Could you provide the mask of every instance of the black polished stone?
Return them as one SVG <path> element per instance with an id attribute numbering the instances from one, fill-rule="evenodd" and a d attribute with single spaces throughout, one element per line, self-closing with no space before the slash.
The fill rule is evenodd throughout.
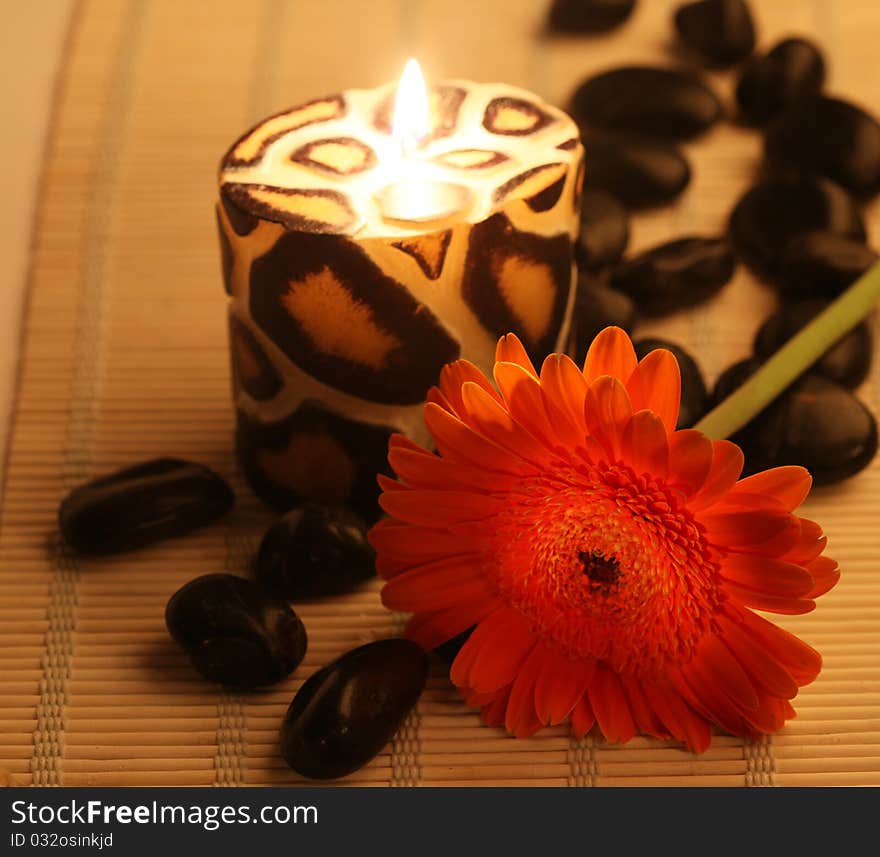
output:
<path id="1" fill-rule="evenodd" d="M 280 735 L 281 753 L 288 765 L 303 776 L 314 779 L 333 779 L 345 776 L 361 768 L 377 755 L 398 730 L 420 697 L 427 677 L 428 661 L 420 647 L 405 639 L 388 639 L 367 644 L 351 651 L 309 677 L 297 693 L 286 713 Z"/>
<path id="2" fill-rule="evenodd" d="M 691 428 L 709 411 L 709 393 L 702 373 L 698 364 L 692 355 L 679 345 L 660 338 L 646 338 L 633 342 L 637 357 L 641 360 L 650 352 L 657 349 L 667 349 L 677 358 L 681 376 L 681 404 L 676 429 Z"/>
<path id="3" fill-rule="evenodd" d="M 166 605 L 165 620 L 171 636 L 189 655 L 196 670 L 210 681 L 241 688 L 254 688 L 277 682 L 295 670 L 305 655 L 307 644 L 306 631 L 298 616 L 275 590 L 261 583 L 228 574 L 209 574 L 192 580 L 176 592 Z"/>
<path id="4" fill-rule="evenodd" d="M 870 371 L 872 352 L 872 339 L 869 327 L 865 322 L 861 322 L 834 345 L 812 366 L 812 371 L 848 388 L 855 388 L 864 381 Z M 757 332 L 754 345 L 755 354 L 760 358 L 767 359 L 829 305 L 820 299 L 787 304 L 768 318 Z"/>
<path id="5" fill-rule="evenodd" d="M 712 390 L 711 398 L 713 407 L 718 405 L 740 387 L 761 365 L 761 361 L 754 357 L 750 357 L 739 361 L 727 367 L 718 377 Z"/>
<path id="6" fill-rule="evenodd" d="M 619 135 L 587 134 L 584 138 L 587 163 L 584 189 L 597 188 L 606 190 L 630 208 L 652 207 L 669 203 L 676 199 L 689 183 L 691 176 L 690 166 L 682 153 L 674 146 L 649 142 Z"/>
<path id="7" fill-rule="evenodd" d="M 600 284 L 592 277 L 581 275 L 573 314 L 569 353 L 578 361 L 583 360 L 595 336 L 608 326 L 618 326 L 630 334 L 637 321 L 637 313 L 633 300 L 623 293 Z"/>
<path id="8" fill-rule="evenodd" d="M 460 650 L 470 637 L 475 628 L 470 628 L 437 647 L 433 650 L 441 659 L 451 665 L 457 656 Z"/>
<path id="9" fill-rule="evenodd" d="M 110 554 L 139 548 L 164 539 L 180 536 L 211 523 L 226 514 L 234 504 L 234 494 L 225 481 L 207 467 L 183 460 L 165 458 L 152 460 L 115 472 L 74 489 L 60 504 L 59 525 L 62 537 L 69 546 L 84 554 Z"/>
<path id="10" fill-rule="evenodd" d="M 680 6 L 675 12 L 674 23 L 680 38 L 685 46 L 699 56 L 707 66 L 724 68 L 742 61 L 752 54 L 755 44 L 755 28 L 749 8 L 745 0 L 698 0 Z"/>
<path id="11" fill-rule="evenodd" d="M 863 243 L 829 232 L 820 230 L 799 235 L 788 242 L 783 251 L 777 285 L 780 292 L 785 298 L 833 298 L 840 294 L 878 260 L 878 254 Z"/>
<path id="12" fill-rule="evenodd" d="M 367 540 L 367 527 L 362 518 L 347 508 L 309 503 L 291 510 L 270 527 L 263 537 L 258 553 L 255 568 L 258 579 L 270 584 L 292 600 L 344 594 L 375 577 L 375 553 Z"/>
<path id="13" fill-rule="evenodd" d="M 821 51 L 812 42 L 799 38 L 789 38 L 780 42 L 764 56 L 754 58 L 746 66 L 736 88 L 736 97 L 741 118 L 751 125 L 764 125 L 800 98 L 817 92 L 821 89 L 825 78 L 825 63 Z"/>
<path id="14" fill-rule="evenodd" d="M 808 173 L 828 177 L 858 196 L 872 196 L 880 190 L 880 125 L 875 118 L 859 107 L 842 99 L 818 95 L 801 98 L 789 107 L 767 127 L 765 142 L 765 154 L 768 161 L 775 168 L 794 168 Z"/>
<path id="15" fill-rule="evenodd" d="M 741 447 L 745 456 L 745 475 L 782 465 L 801 465 L 809 470 L 816 485 L 831 484 L 855 475 L 869 464 L 876 454 L 878 441 L 877 425 L 874 416 L 858 398 L 843 387 L 817 374 L 811 373 L 803 376 L 763 411 L 730 438 Z M 714 390 L 713 401 L 719 403 L 741 385 L 761 364 L 754 358 L 733 365 L 720 376 Z"/>
<path id="16" fill-rule="evenodd" d="M 636 4 L 636 0 L 554 0 L 548 15 L 548 26 L 551 32 L 584 34 L 608 32 L 625 22 L 631 14 Z"/>
<path id="17" fill-rule="evenodd" d="M 779 176 L 761 180 L 747 191 L 736 204 L 729 221 L 729 233 L 738 254 L 753 270 L 761 276 L 773 279 L 778 275 L 784 250 L 792 239 L 806 232 L 824 230 L 845 237 L 862 241 L 866 238 L 865 228 L 858 208 L 849 194 L 837 185 L 827 180 L 808 177 Z"/>
<path id="18" fill-rule="evenodd" d="M 587 187 L 583 191 L 581 208 L 579 237 L 575 248 L 578 263 L 581 268 L 596 270 L 615 263 L 622 257 L 629 240 L 629 221 L 626 209 L 613 195 L 600 189 Z"/>
<path id="19" fill-rule="evenodd" d="M 721 104 L 716 95 L 695 75 L 678 69 L 643 66 L 624 66 L 601 73 L 584 81 L 571 98 L 571 114 L 580 126 L 615 132 L 673 140 L 688 139 L 706 131 L 722 116 Z M 589 149 L 586 161 L 589 167 Z"/>
<path id="20" fill-rule="evenodd" d="M 671 241 L 649 249 L 616 267 L 611 273 L 611 285 L 631 297 L 640 313 L 653 316 L 660 315 L 695 305 L 716 294 L 732 277 L 735 267 L 735 259 L 727 239 L 690 236 Z"/>

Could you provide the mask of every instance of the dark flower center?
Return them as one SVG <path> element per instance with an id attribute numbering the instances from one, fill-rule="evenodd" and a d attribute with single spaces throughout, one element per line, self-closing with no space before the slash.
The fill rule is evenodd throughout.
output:
<path id="1" fill-rule="evenodd" d="M 554 462 L 540 476 L 524 479 L 510 492 L 486 542 L 485 572 L 502 600 L 528 618 L 538 634 L 573 659 L 589 657 L 604 661 L 614 670 L 655 678 L 664 675 L 670 661 L 683 664 L 693 656 L 694 648 L 712 626 L 714 612 L 720 600 L 717 566 L 712 549 L 690 512 L 662 481 L 636 474 L 624 465 Z"/>
<path id="2" fill-rule="evenodd" d="M 582 572 L 590 581 L 599 594 L 609 594 L 614 588 L 620 576 L 620 567 L 615 557 L 607 557 L 598 552 L 580 551 L 577 556 L 583 565 Z"/>

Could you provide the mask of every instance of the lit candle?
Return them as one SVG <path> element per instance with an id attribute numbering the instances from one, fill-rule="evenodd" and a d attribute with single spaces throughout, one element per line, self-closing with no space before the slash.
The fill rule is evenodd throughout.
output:
<path id="1" fill-rule="evenodd" d="M 387 168 L 391 173 L 391 182 L 377 191 L 376 196 L 383 219 L 400 223 L 425 224 L 459 215 L 472 204 L 472 195 L 465 186 L 444 181 L 433 180 L 425 176 L 425 165 L 417 159 L 418 148 L 430 133 L 431 123 L 427 92 L 420 66 L 411 58 L 406 65 L 395 98 L 392 131 L 393 144 L 399 147 L 399 161 L 393 152 L 387 163 Z"/>
<path id="2" fill-rule="evenodd" d="M 266 119 L 235 142 L 221 162 L 218 216 L 225 283 L 230 297 L 230 333 L 240 461 L 258 494 L 281 509 L 307 498 L 351 504 L 372 516 L 376 509 L 376 472 L 386 471 L 387 438 L 396 430 L 425 443 L 421 404 L 444 364 L 461 356 L 490 371 L 498 336 L 517 332 L 537 361 L 565 344 L 574 297 L 573 241 L 577 232 L 584 154 L 572 119 L 528 92 L 504 85 L 449 81 L 426 91 L 417 64 L 410 62 L 398 87 L 348 91 L 308 103 Z"/>

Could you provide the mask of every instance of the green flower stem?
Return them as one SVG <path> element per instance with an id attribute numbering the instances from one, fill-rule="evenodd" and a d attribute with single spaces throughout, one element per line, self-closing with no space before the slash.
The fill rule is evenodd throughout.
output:
<path id="1" fill-rule="evenodd" d="M 702 419 L 695 427 L 710 437 L 717 439 L 728 437 L 748 423 L 823 355 L 837 341 L 867 316 L 880 297 L 880 261 L 874 265 L 832 303 L 780 349 L 746 382 Z"/>

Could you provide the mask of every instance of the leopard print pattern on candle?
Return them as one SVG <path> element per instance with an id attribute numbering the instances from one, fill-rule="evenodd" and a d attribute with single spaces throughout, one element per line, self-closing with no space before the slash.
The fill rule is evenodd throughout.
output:
<path id="1" fill-rule="evenodd" d="M 467 210 L 426 225 L 385 218 L 376 193 L 394 180 L 399 156 L 390 129 L 394 87 L 349 91 L 283 111 L 246 132 L 221 161 L 217 212 L 224 283 L 230 298 L 230 339 L 240 458 L 257 493 L 280 509 L 306 497 L 353 503 L 369 516 L 375 516 L 375 473 L 385 470 L 387 435 L 398 430 L 423 443 L 427 441 L 420 406 L 444 364 L 461 356 L 490 370 L 498 335 L 516 331 L 536 362 L 565 343 L 574 299 L 573 242 L 576 236 L 584 154 L 574 124 L 563 112 L 516 88 L 450 80 L 430 92 L 433 126 L 415 157 L 425 178 L 466 188 L 472 200 Z"/>

